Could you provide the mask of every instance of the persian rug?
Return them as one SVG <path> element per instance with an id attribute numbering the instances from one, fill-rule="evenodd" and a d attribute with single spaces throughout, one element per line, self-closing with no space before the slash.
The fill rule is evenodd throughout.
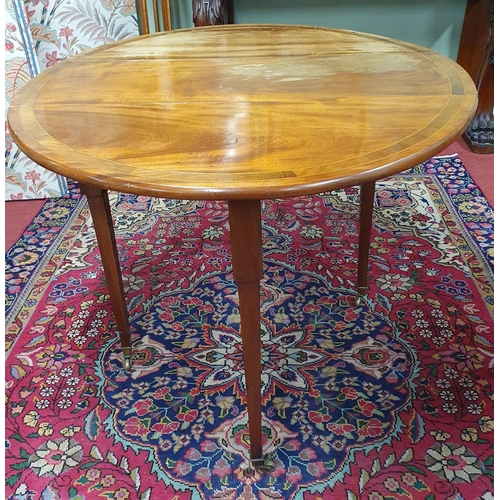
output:
<path id="1" fill-rule="evenodd" d="M 10 499 L 225 499 L 360 499 L 377 500 L 414 499 L 493 499 L 493 313 L 492 210 L 456 155 L 435 158 L 405 173 L 380 181 L 377 185 L 371 248 L 369 292 L 359 307 L 355 303 L 359 188 L 262 203 L 265 277 L 262 281 L 262 414 L 265 451 L 275 464 L 275 471 L 265 474 L 248 469 L 248 443 L 237 291 L 232 279 L 227 207 L 224 202 L 172 201 L 113 193 L 112 208 L 131 321 L 134 347 L 132 374 L 123 370 L 119 341 L 86 200 L 77 196 L 48 201 L 7 257 L 6 496 Z"/>

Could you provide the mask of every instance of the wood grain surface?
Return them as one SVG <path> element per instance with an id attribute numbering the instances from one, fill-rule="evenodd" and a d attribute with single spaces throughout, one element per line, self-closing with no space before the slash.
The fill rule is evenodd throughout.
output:
<path id="1" fill-rule="evenodd" d="M 139 37 L 103 46 L 68 59 L 47 70 L 26 84 L 12 101 L 8 116 L 10 131 L 23 152 L 43 167 L 91 186 L 123 192 L 183 199 L 259 199 L 315 193 L 372 181 L 406 169 L 440 152 L 462 132 L 477 108 L 476 88 L 468 75 L 459 65 L 431 50 L 387 38 L 349 31 L 300 26 L 256 25 L 235 25 L 180 30 Z"/>

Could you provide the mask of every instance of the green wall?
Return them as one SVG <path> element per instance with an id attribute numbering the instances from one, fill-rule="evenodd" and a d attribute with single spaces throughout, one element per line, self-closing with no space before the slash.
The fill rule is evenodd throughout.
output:
<path id="1" fill-rule="evenodd" d="M 435 50 L 451 58 L 456 59 L 467 0 L 251 0 L 234 0 L 235 22 L 239 24 L 246 23 L 257 23 L 300 24 L 342 28 L 373 33 L 412 42 Z M 191 0 L 171 0 L 172 27 L 177 28 L 193 26 L 191 15 Z"/>
<path id="2" fill-rule="evenodd" d="M 173 30 L 174 29 L 192 27 L 194 26 L 192 19 L 192 11 L 191 0 L 170 0 L 171 21 Z"/>

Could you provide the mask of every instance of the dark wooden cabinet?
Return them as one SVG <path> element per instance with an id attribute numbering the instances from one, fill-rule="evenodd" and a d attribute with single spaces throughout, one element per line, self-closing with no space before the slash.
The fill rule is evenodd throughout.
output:
<path id="1" fill-rule="evenodd" d="M 459 49 L 457 61 L 469 74 L 473 80 L 478 90 L 479 101 L 477 110 L 474 118 L 462 136 L 471 150 L 477 153 L 493 153 L 494 145 L 494 118 L 493 114 L 494 92 L 494 41 L 493 0 L 468 0 Z"/>
<path id="2" fill-rule="evenodd" d="M 192 0 L 193 20 L 195 27 L 226 24 L 231 24 L 234 22 L 233 9 L 233 4 L 232 0 Z"/>

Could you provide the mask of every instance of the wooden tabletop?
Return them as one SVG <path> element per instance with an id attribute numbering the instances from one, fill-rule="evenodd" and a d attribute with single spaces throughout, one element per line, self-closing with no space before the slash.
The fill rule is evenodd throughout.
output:
<path id="1" fill-rule="evenodd" d="M 430 50 L 404 42 L 351 31 L 299 26 L 257 25 L 233 25 L 173 31 L 135 38 L 104 46 L 70 58 L 41 73 L 20 90 L 10 105 L 8 119 L 11 133 L 23 152 L 43 167 L 92 186 L 124 192 L 182 199 L 260 199 L 321 192 L 371 181 L 402 171 L 440 152 L 461 133 L 473 115 L 477 102 L 475 86 L 466 72 L 453 61 Z"/>

